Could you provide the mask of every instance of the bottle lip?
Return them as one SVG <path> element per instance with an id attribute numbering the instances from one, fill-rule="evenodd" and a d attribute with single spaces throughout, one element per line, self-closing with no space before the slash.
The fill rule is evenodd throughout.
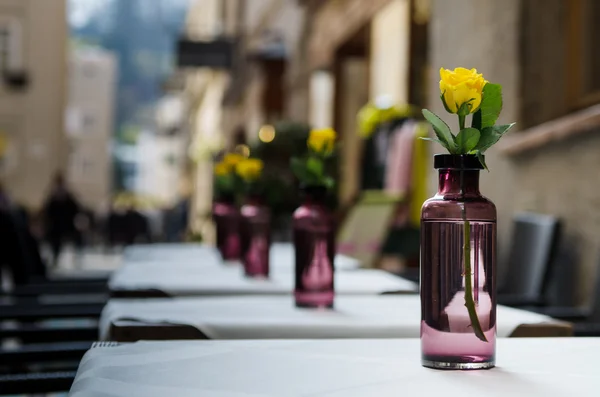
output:
<path id="1" fill-rule="evenodd" d="M 476 155 L 472 155 L 470 154 L 466 155 L 444 154 L 435 154 L 434 157 L 434 169 L 447 169 L 470 170 L 481 170 L 485 168 L 483 166 Z"/>
<path id="2" fill-rule="evenodd" d="M 227 203 L 231 203 L 235 202 L 235 195 L 231 193 L 219 193 L 221 194 L 216 194 L 213 201 Z"/>
<path id="3" fill-rule="evenodd" d="M 302 185 L 300 188 L 303 194 L 304 198 L 310 197 L 310 198 L 318 200 L 323 200 L 328 196 L 328 191 L 326 187 L 321 185 Z"/>

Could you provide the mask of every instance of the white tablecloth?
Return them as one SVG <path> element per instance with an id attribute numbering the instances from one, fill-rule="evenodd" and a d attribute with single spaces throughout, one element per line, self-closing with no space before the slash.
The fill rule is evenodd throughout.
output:
<path id="1" fill-rule="evenodd" d="M 597 359 L 600 346 L 600 338 L 525 338 L 521 339 L 499 339 L 497 347 L 497 368 L 484 371 L 443 371 L 427 369 L 420 366 L 420 349 L 418 339 L 266 341 L 215 341 L 141 342 L 125 346 L 92 349 L 84 356 L 70 394 L 73 397 L 175 397 L 277 397 L 300 396 L 323 397 L 378 397 L 419 396 L 461 397 L 470 396 L 501 397 L 597 397 L 600 392 Z"/>
<path id="2" fill-rule="evenodd" d="M 295 307 L 292 297 L 270 296 L 202 298 L 152 299 L 139 300 L 111 299 L 101 315 L 100 325 L 102 338 L 109 339 L 109 328 L 111 323 L 117 320 L 131 320 L 149 323 L 168 323 L 194 326 L 211 339 L 276 339 L 331 338 L 418 338 L 420 333 L 420 301 L 418 295 L 374 296 L 337 296 L 335 300 L 335 310 L 300 309 Z M 499 337 L 508 337 L 520 324 L 535 324 L 555 321 L 549 317 L 521 310 L 499 306 L 497 312 L 497 332 Z M 470 323 L 465 309 L 464 322 Z"/>
<path id="3" fill-rule="evenodd" d="M 124 267 L 129 267 L 140 265 L 147 267 L 151 266 L 167 268 L 178 267 L 200 267 L 204 269 L 217 270 L 233 266 L 241 266 L 240 261 L 223 262 L 215 247 L 197 244 L 157 244 L 155 245 L 135 245 L 127 248 L 124 253 Z M 292 243 L 275 243 L 271 245 L 270 256 L 270 266 L 273 271 L 294 269 L 294 249 Z M 335 266 L 337 271 L 355 270 L 360 268 L 360 262 L 356 259 L 338 253 L 335 258 Z"/>
<path id="4" fill-rule="evenodd" d="M 200 266 L 178 265 L 169 266 L 159 265 L 147 266 L 126 266 L 114 273 L 109 282 L 110 289 L 114 291 L 122 290 L 129 291 L 154 289 L 162 291 L 171 296 L 229 295 L 268 294 L 291 294 L 294 284 L 294 276 L 291 270 L 272 271 L 269 279 L 252 279 L 244 276 L 242 270 L 239 266 L 222 267 L 217 271 L 204 268 Z M 419 289 L 415 283 L 392 275 L 384 271 L 371 269 L 360 269 L 346 272 L 340 271 L 336 272 L 334 280 L 336 291 L 341 294 L 378 294 L 391 291 L 415 292 Z"/>
<path id="5" fill-rule="evenodd" d="M 213 256 L 218 257 L 218 251 L 213 247 L 205 244 L 187 243 L 160 243 L 156 244 L 138 244 L 129 246 L 124 249 L 123 254 L 124 262 L 150 261 L 179 260 L 189 260 L 192 258 L 201 258 L 207 256 Z"/>

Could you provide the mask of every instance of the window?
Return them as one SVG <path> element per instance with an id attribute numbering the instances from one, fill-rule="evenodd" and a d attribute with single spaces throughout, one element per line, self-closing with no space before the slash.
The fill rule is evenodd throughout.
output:
<path id="1" fill-rule="evenodd" d="M 568 33 L 567 55 L 568 65 L 568 91 L 569 102 L 579 108 L 591 105 L 600 102 L 600 16 L 600 0 L 568 0 L 568 21 L 567 25 Z"/>

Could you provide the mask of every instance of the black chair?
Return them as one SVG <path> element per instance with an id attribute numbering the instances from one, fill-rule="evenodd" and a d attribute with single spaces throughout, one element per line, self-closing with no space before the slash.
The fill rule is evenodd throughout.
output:
<path id="1" fill-rule="evenodd" d="M 584 307 L 552 306 L 532 309 L 536 312 L 561 320 L 572 322 L 575 336 L 582 336 L 595 337 L 600 336 L 600 259 L 597 270 L 595 284 L 591 305 L 588 307 Z"/>
<path id="2" fill-rule="evenodd" d="M 0 321 L 10 320 L 27 324 L 17 324 L 10 330 L 2 330 L 23 343 L 52 341 L 58 337 L 55 327 L 38 326 L 35 332 L 31 329 L 31 322 L 35 321 L 62 318 L 63 319 L 86 319 L 97 320 L 108 298 L 107 283 L 77 283 L 72 285 L 68 282 L 42 283 L 32 283 L 33 279 L 45 276 L 44 267 L 33 239 L 26 228 L 19 224 L 19 215 L 3 209 L 0 213 L 0 238 L 3 242 L 3 249 L 0 255 L 0 265 L 6 265 L 13 277 L 14 289 L 0 296 Z M 87 340 L 91 333 L 90 326 L 79 329 L 68 330 L 73 340 Z M 78 294 L 71 297 L 67 294 Z M 48 334 L 44 333 L 46 327 Z"/>
<path id="3" fill-rule="evenodd" d="M 560 234 L 560 223 L 558 219 L 552 216 L 529 213 L 521 213 L 514 218 L 514 226 L 512 238 L 512 245 L 508 262 L 508 272 L 504 283 L 498 290 L 498 303 L 510 306 L 537 306 L 544 305 L 545 301 L 544 297 L 546 292 L 551 271 L 550 266 L 553 262 L 559 242 Z"/>
<path id="4" fill-rule="evenodd" d="M 7 340 L 16 340 L 22 344 L 61 342 L 88 341 L 97 340 L 99 332 L 97 323 L 92 325 L 85 324 L 81 325 L 76 325 L 66 324 L 68 325 L 57 324 L 50 326 L 47 324 L 30 323 L 18 324 L 0 325 L 0 342 Z"/>
<path id="5" fill-rule="evenodd" d="M 0 305 L 0 321 L 5 321 L 9 320 L 30 322 L 32 321 L 65 318 L 99 318 L 104 305 L 96 304 L 40 304 L 36 303 L 32 304 Z"/>
<path id="6" fill-rule="evenodd" d="M 19 296 L 34 296 L 44 294 L 75 294 L 104 293 L 108 295 L 107 279 L 71 279 L 65 278 L 57 280 L 52 280 L 47 277 L 45 265 L 41 258 L 38 245 L 19 215 L 11 211 L 0 210 L 0 238 L 3 242 L 3 248 L 0 259 L 0 264 L 7 267 L 12 276 L 14 287 L 12 294 Z"/>
<path id="7" fill-rule="evenodd" d="M 15 348 L 6 348 L 0 349 L 0 367 L 13 367 L 19 365 L 25 366 L 34 364 L 49 363 L 55 364 L 60 362 L 67 363 L 79 362 L 83 356 L 92 346 L 95 342 L 71 342 L 40 344 L 33 344 L 25 345 Z"/>
<path id="8" fill-rule="evenodd" d="M 0 395 L 19 395 L 40 394 L 64 392 L 68 392 L 73 384 L 76 375 L 76 371 L 65 371 L 61 372 L 53 372 L 14 374 L 0 375 Z"/>

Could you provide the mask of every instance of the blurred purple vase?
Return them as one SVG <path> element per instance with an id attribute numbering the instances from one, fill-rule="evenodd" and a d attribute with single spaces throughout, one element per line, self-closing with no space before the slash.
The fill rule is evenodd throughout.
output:
<path id="1" fill-rule="evenodd" d="M 323 187 L 309 187 L 304 189 L 305 201 L 293 214 L 293 226 L 295 257 L 295 302 L 297 307 L 326 308 L 332 308 L 334 301 L 334 273 L 335 233 L 334 220 L 331 211 L 326 207 L 325 202 L 327 190 Z"/>
<path id="2" fill-rule="evenodd" d="M 435 168 L 439 170 L 439 185 L 437 194 L 425 202 L 422 208 L 421 239 L 421 330 L 422 366 L 440 369 L 485 369 L 495 366 L 496 324 L 496 210 L 494 204 L 479 193 L 479 173 L 482 168 L 477 157 L 469 155 L 435 155 L 434 160 Z M 475 334 L 465 302 L 469 289 L 485 340 Z M 465 271 L 464 251 L 465 231 L 464 215 L 470 224 L 470 272 Z"/>
<path id="3" fill-rule="evenodd" d="M 238 260 L 240 257 L 240 252 L 241 248 L 239 232 L 240 214 L 238 209 L 232 197 L 225 196 L 213 202 L 213 217 L 216 227 L 216 233 L 217 247 L 223 259 L 229 261 Z"/>
<path id="4" fill-rule="evenodd" d="M 250 197 L 247 201 L 241 208 L 241 215 L 242 257 L 245 273 L 247 277 L 267 278 L 269 275 L 269 261 L 271 222 L 271 214 L 269 208 L 261 203 L 263 202 L 257 197 Z"/>

